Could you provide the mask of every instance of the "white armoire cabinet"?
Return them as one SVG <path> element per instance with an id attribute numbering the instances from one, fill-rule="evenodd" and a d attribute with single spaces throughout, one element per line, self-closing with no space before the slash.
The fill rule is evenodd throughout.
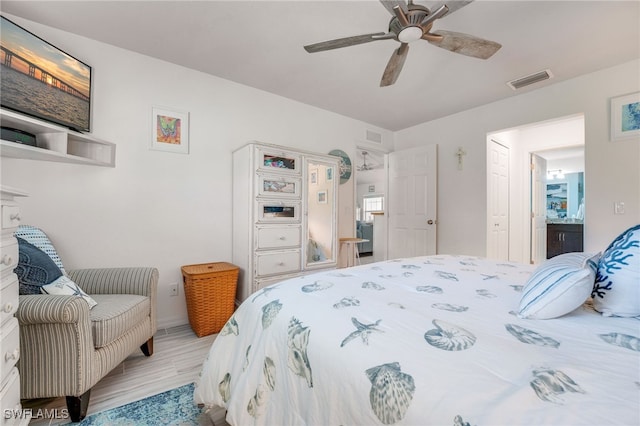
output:
<path id="1" fill-rule="evenodd" d="M 264 287 L 289 278 L 320 270 L 336 268 L 338 255 L 337 220 L 337 194 L 339 179 L 338 167 L 339 157 L 305 152 L 280 146 L 253 142 L 233 152 L 233 263 L 240 268 L 237 296 L 239 302 L 243 301 L 252 293 Z"/>
<path id="2" fill-rule="evenodd" d="M 18 263 L 19 248 L 17 239 L 13 235 L 20 223 L 20 210 L 15 198 L 28 195 L 22 191 L 2 185 L 0 192 L 1 227 L 0 234 L 0 406 L 3 410 L 0 425 L 27 425 L 30 419 L 25 412 L 21 412 L 19 371 L 17 366 L 20 355 L 19 324 L 14 315 L 17 311 L 19 299 L 19 284 L 17 275 L 13 272 Z"/>

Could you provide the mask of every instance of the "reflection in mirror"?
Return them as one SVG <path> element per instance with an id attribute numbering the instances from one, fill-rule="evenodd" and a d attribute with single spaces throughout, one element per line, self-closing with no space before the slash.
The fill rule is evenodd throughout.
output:
<path id="1" fill-rule="evenodd" d="M 307 234 L 306 261 L 307 265 L 335 261 L 335 255 L 334 250 L 335 244 L 333 240 L 334 230 L 334 206 L 335 200 L 334 187 L 335 170 L 333 166 L 319 161 L 310 161 L 307 165 L 307 195 L 308 199 L 307 224 Z"/>
<path id="2" fill-rule="evenodd" d="M 568 173 L 559 178 L 556 176 L 547 178 L 547 223 L 562 222 L 569 222 L 573 223 L 582 221 L 584 218 L 584 182 L 583 171 L 576 173 Z"/>

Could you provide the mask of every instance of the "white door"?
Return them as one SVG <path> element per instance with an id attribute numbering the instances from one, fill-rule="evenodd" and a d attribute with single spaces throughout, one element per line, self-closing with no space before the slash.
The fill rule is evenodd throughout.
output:
<path id="1" fill-rule="evenodd" d="M 437 186 L 437 145 L 430 145 L 411 149 L 393 152 L 388 155 L 389 166 L 388 177 L 388 259 L 436 254 Z"/>
<path id="2" fill-rule="evenodd" d="M 547 163 L 545 159 L 535 154 L 531 154 L 531 249 L 530 261 L 533 265 L 543 262 L 546 258 L 546 185 Z"/>
<path id="3" fill-rule="evenodd" d="M 488 187 L 487 242 L 487 257 L 492 259 L 509 261 L 509 148 L 493 140 L 491 140 L 489 148 L 489 176 Z"/>

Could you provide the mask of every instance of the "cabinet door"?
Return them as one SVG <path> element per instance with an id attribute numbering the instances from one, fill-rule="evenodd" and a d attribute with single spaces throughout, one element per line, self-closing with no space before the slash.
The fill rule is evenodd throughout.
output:
<path id="1" fill-rule="evenodd" d="M 553 227 L 548 225 L 547 230 L 547 259 L 551 258 L 560 254 L 563 253 L 562 233 Z"/>
<path id="2" fill-rule="evenodd" d="M 583 252 L 583 236 L 582 229 L 580 226 L 579 231 L 577 230 L 569 232 L 565 232 L 564 241 L 564 252 Z"/>
<path id="3" fill-rule="evenodd" d="M 335 161 L 317 157 L 305 157 L 305 181 L 306 195 L 305 228 L 306 232 L 303 249 L 304 263 L 306 269 L 326 267 L 337 262 L 337 183 L 339 179 L 338 168 L 338 160 Z"/>

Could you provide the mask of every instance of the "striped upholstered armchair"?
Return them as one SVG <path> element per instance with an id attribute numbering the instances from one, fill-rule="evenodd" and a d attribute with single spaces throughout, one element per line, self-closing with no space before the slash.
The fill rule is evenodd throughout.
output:
<path id="1" fill-rule="evenodd" d="M 71 420 L 77 422 L 86 416 L 92 387 L 139 347 L 147 357 L 153 354 L 153 336 L 157 330 L 156 309 L 158 269 L 149 267 L 130 267 L 126 268 L 84 269 L 64 272 L 64 276 L 86 293 L 86 299 L 77 295 L 43 294 L 20 294 L 17 315 L 20 326 L 20 351 L 19 368 L 22 399 L 65 397 Z M 93 302 L 87 304 L 87 298 Z"/>

